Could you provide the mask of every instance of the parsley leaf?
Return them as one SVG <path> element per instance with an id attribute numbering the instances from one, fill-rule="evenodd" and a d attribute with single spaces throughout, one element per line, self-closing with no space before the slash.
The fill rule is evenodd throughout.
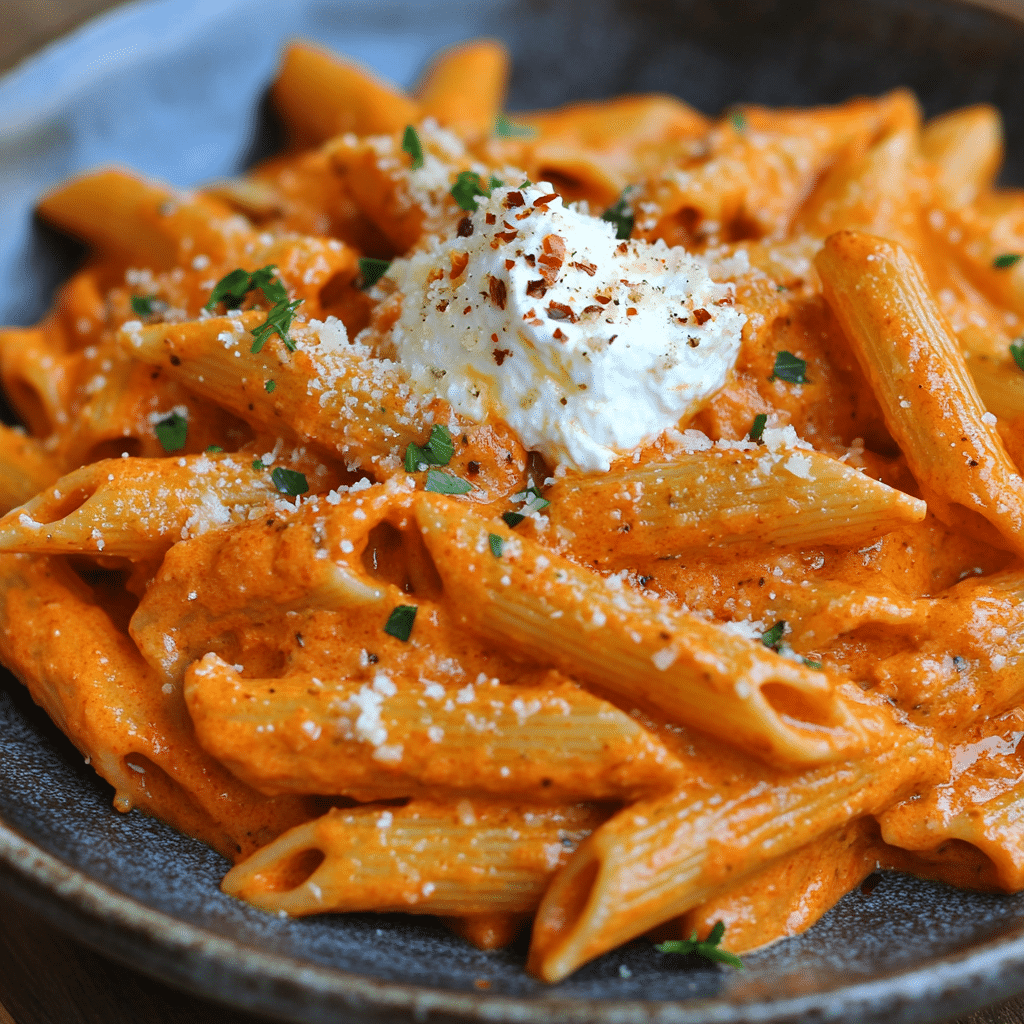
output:
<path id="1" fill-rule="evenodd" d="M 253 341 L 250 351 L 254 353 L 259 353 L 269 338 L 276 333 L 289 351 L 295 351 L 296 346 L 294 341 L 288 336 L 288 331 L 298 306 L 302 304 L 304 300 L 298 299 L 290 303 L 286 300 L 279 302 L 268 312 L 266 321 L 252 331 Z"/>
<path id="2" fill-rule="evenodd" d="M 614 225 L 616 230 L 616 239 L 621 240 L 629 239 L 633 230 L 635 221 L 634 213 L 627 199 L 627 190 L 624 190 L 619 199 L 601 215 L 601 219 Z"/>
<path id="3" fill-rule="evenodd" d="M 404 465 L 405 471 L 410 473 L 418 471 L 421 466 L 447 466 L 455 451 L 454 442 L 448 429 L 443 424 L 434 424 L 426 444 L 422 447 L 412 442 L 407 447 L 404 459 Z"/>
<path id="4" fill-rule="evenodd" d="M 187 419 L 175 412 L 154 424 L 154 430 L 159 441 L 165 452 L 170 453 L 181 450 L 185 446 L 187 435 Z"/>
<path id="5" fill-rule="evenodd" d="M 224 451 L 223 446 L 214 445 L 210 445 L 205 449 L 205 453 L 208 454 L 220 453 Z"/>
<path id="6" fill-rule="evenodd" d="M 404 132 L 402 143 L 402 150 L 411 156 L 411 161 L 410 167 L 414 170 L 424 167 L 424 158 L 422 146 L 417 132 L 412 125 L 407 125 Z"/>
<path id="7" fill-rule="evenodd" d="M 514 512 L 504 512 L 501 517 L 504 522 L 511 528 L 514 528 L 524 521 L 526 516 L 520 513 Z"/>
<path id="8" fill-rule="evenodd" d="M 998 256 L 994 259 L 992 264 L 995 269 L 1009 269 L 1016 265 L 1024 256 L 1024 254 L 1014 253 L 1006 253 Z"/>
<path id="9" fill-rule="evenodd" d="M 822 670 L 823 667 L 822 662 L 807 657 L 803 657 L 802 660 L 805 667 L 818 671 Z"/>
<path id="10" fill-rule="evenodd" d="M 787 624 L 785 620 L 779 620 L 772 627 L 762 634 L 761 641 L 763 645 L 777 652 L 781 644 L 785 630 Z"/>
<path id="11" fill-rule="evenodd" d="M 516 500 L 525 502 L 520 512 L 511 511 L 503 513 L 501 519 L 511 528 L 517 527 L 528 515 L 542 510 L 552 503 L 543 497 L 533 484 L 524 491 L 512 496 L 512 500 Z"/>
<path id="12" fill-rule="evenodd" d="M 389 269 L 392 261 L 368 257 L 358 258 L 358 266 L 362 281 L 362 290 L 368 289 L 377 283 Z"/>
<path id="13" fill-rule="evenodd" d="M 530 138 L 536 136 L 537 130 L 530 126 L 513 123 L 505 113 L 499 113 L 496 118 L 494 129 L 496 135 L 500 137 L 515 138 Z"/>
<path id="14" fill-rule="evenodd" d="M 276 265 L 268 265 L 251 273 L 239 268 L 224 276 L 215 286 L 205 307 L 210 312 L 222 300 L 227 308 L 238 308 L 248 293 L 254 290 L 260 290 L 268 302 L 275 305 L 287 301 L 287 292 L 283 284 L 277 276 Z"/>
<path id="15" fill-rule="evenodd" d="M 496 558 L 501 558 L 504 550 L 504 538 L 499 535 L 493 533 L 489 533 L 489 545 L 492 555 Z"/>
<path id="16" fill-rule="evenodd" d="M 252 469 L 255 471 L 264 471 L 267 467 L 263 463 L 261 459 L 257 458 L 252 463 Z"/>
<path id="17" fill-rule="evenodd" d="M 411 634 L 417 611 L 417 606 L 399 605 L 392 610 L 384 627 L 385 632 L 403 642 L 407 642 Z"/>
<path id="18" fill-rule="evenodd" d="M 273 393 L 276 388 L 276 381 L 271 379 L 266 381 L 264 385 L 265 390 L 267 394 Z"/>
<path id="19" fill-rule="evenodd" d="M 159 302 L 154 294 L 131 296 L 130 303 L 133 311 L 138 317 L 143 319 L 151 315 L 156 311 L 155 307 Z"/>
<path id="20" fill-rule="evenodd" d="M 1009 349 L 1011 355 L 1019 368 L 1024 372 L 1024 335 L 1010 344 Z"/>
<path id="21" fill-rule="evenodd" d="M 471 212 L 477 210 L 477 197 L 489 197 L 490 192 L 482 187 L 480 176 L 476 172 L 468 171 L 462 171 L 458 175 L 455 183 L 450 190 L 451 195 L 461 209 Z"/>
<path id="22" fill-rule="evenodd" d="M 768 381 L 780 380 L 791 383 L 804 384 L 810 383 L 806 376 L 806 361 L 784 350 L 777 353 L 772 374 Z"/>
<path id="23" fill-rule="evenodd" d="M 489 192 L 492 192 L 496 188 L 504 187 L 505 183 L 494 175 L 492 174 L 490 177 L 488 185 Z"/>
<path id="24" fill-rule="evenodd" d="M 741 958 L 719 946 L 725 930 L 724 922 L 717 921 L 706 940 L 698 941 L 696 930 L 688 940 L 670 940 L 654 946 L 659 952 L 674 954 L 697 954 L 711 961 L 727 964 L 739 969 L 743 969 Z"/>
<path id="25" fill-rule="evenodd" d="M 468 493 L 474 489 L 469 482 L 459 477 L 433 469 L 428 470 L 424 489 L 428 492 L 450 495 L 455 495 Z"/>
<path id="26" fill-rule="evenodd" d="M 742 133 L 747 130 L 748 124 L 746 117 L 741 111 L 737 110 L 730 113 L 730 122 L 735 130 Z"/>
<path id="27" fill-rule="evenodd" d="M 281 493 L 288 496 L 296 496 L 306 493 L 309 489 L 305 475 L 299 472 L 282 467 L 275 467 L 271 472 L 271 478 L 276 489 Z"/>
<path id="28" fill-rule="evenodd" d="M 750 441 L 761 442 L 767 419 L 767 415 L 762 413 L 755 415 L 749 434 Z"/>

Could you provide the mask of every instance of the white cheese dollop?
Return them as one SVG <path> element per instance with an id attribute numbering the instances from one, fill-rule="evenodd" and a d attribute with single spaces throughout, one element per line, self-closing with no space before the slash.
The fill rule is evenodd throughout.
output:
<path id="1" fill-rule="evenodd" d="M 494 417 L 505 421 L 527 448 L 541 452 L 549 461 L 585 472 L 606 471 L 615 458 L 655 439 L 723 385 L 737 357 L 745 317 L 732 306 L 732 285 L 713 282 L 702 259 L 660 242 L 617 241 L 613 224 L 564 206 L 548 185 L 497 189 L 460 223 L 459 234 L 392 263 L 388 274 L 402 294 L 401 314 L 392 331 L 393 345 L 414 389 L 445 398 L 457 412 L 479 422 Z"/>

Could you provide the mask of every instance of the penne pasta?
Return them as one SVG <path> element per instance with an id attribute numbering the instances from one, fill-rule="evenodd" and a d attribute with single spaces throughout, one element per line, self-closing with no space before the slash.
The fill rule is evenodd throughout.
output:
<path id="1" fill-rule="evenodd" d="M 511 61 L 506 46 L 495 40 L 476 40 L 447 49 L 435 59 L 424 75 L 417 90 L 420 117 L 433 117 L 442 125 L 452 128 L 461 136 L 471 139 L 488 135 L 494 130 L 496 117 L 502 109 Z"/>

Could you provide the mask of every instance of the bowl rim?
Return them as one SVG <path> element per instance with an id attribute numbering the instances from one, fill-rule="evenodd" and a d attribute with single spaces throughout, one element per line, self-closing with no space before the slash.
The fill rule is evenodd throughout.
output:
<path id="1" fill-rule="evenodd" d="M 178 918 L 114 889 L 33 843 L 0 816 L 0 889 L 73 939 L 133 970 L 227 1006 L 301 1024 L 315 1024 L 358 1016 L 360 1021 L 437 1020 L 505 1024 L 777 1024 L 836 1021 L 887 1024 L 921 1024 L 962 1015 L 1024 991 L 1024 928 L 908 969 L 806 995 L 743 1001 L 718 998 L 675 1000 L 606 999 L 466 993 L 374 978 L 268 951 Z M 147 14 L 176 8 L 179 24 L 183 6 L 212 18 L 234 0 L 136 0 L 101 12 L 49 42 L 0 75 L 0 99 L 17 98 L 20 87 L 37 75 L 50 72 L 68 48 L 87 47 L 98 34 Z M 932 0 L 947 8 L 977 8 L 1024 26 L 1024 0 Z M 49 109 L 20 110 L 9 125 L 0 116 L 0 131 L 15 131 Z M 80 72 L 61 75 L 61 95 L 85 88 L 91 79 Z"/>

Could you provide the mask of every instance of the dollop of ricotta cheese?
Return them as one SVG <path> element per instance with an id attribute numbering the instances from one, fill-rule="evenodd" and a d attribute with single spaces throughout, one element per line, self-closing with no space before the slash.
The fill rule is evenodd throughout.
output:
<path id="1" fill-rule="evenodd" d="M 702 259 L 661 242 L 619 241 L 612 224 L 564 205 L 553 189 L 543 183 L 519 188 L 498 187 L 459 223 L 457 237 L 441 240 L 391 264 L 388 274 L 402 295 L 401 312 L 392 330 L 393 345 L 414 389 L 445 398 L 457 412 L 479 422 L 493 416 L 504 420 L 527 448 L 541 452 L 550 462 L 584 472 L 606 471 L 615 458 L 655 439 L 664 430 L 675 425 L 724 384 L 738 354 L 745 316 L 732 306 L 733 286 L 713 281 Z"/>

